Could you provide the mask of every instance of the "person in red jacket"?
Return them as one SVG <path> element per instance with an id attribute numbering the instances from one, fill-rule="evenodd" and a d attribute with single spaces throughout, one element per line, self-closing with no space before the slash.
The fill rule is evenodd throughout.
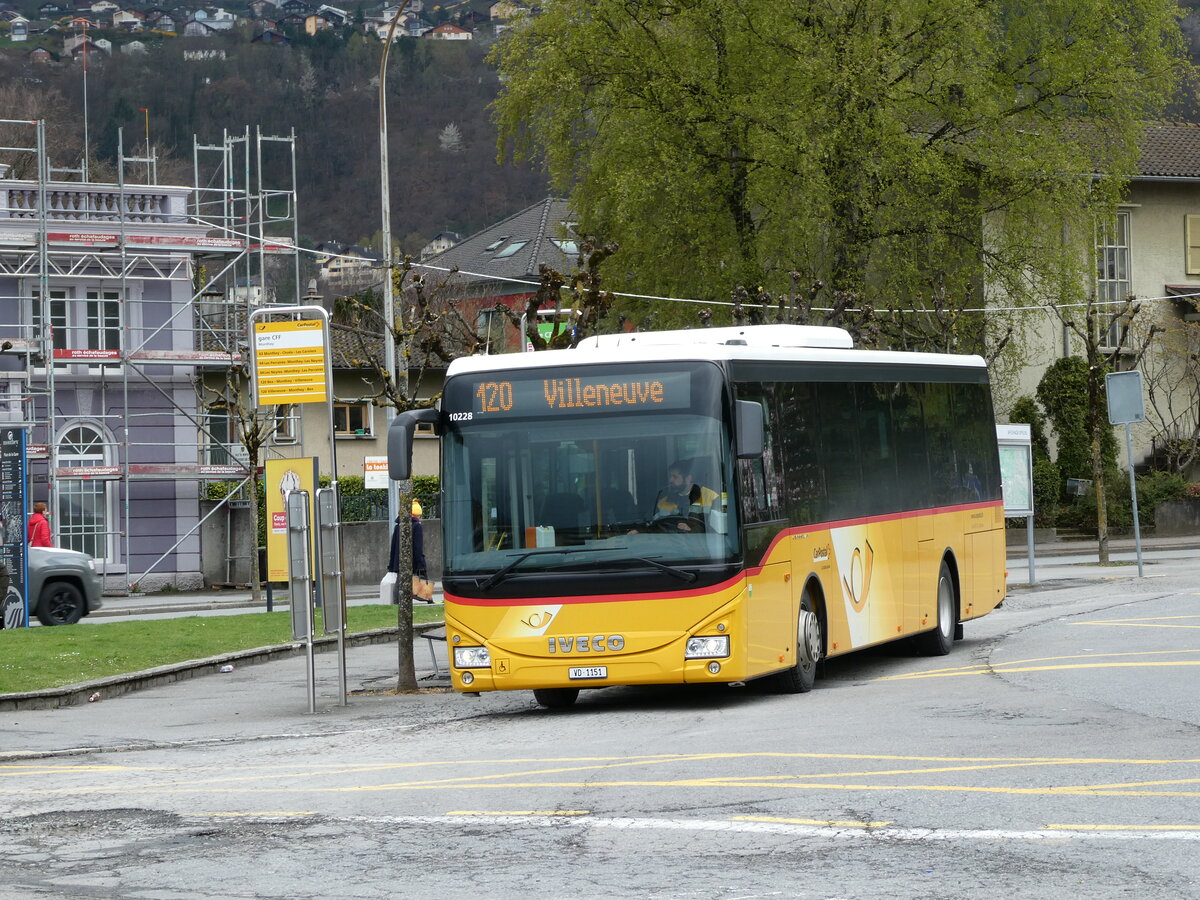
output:
<path id="1" fill-rule="evenodd" d="M 28 527 L 28 542 L 31 547 L 52 547 L 51 536 L 49 524 L 45 514 L 47 508 L 45 503 L 39 502 L 34 505 L 34 511 L 29 520 Z"/>

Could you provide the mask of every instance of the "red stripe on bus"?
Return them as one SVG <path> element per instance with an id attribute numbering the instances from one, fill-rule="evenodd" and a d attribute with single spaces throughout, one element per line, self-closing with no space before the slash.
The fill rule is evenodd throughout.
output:
<path id="1" fill-rule="evenodd" d="M 742 572 L 722 582 L 699 590 L 685 590 L 647 594 L 634 593 L 579 596 L 542 597 L 523 599 L 506 599 L 466 598 L 446 593 L 446 599 L 460 605 L 497 607 L 543 605 L 566 605 L 590 603 L 633 602 L 696 597 L 712 594 L 727 590 L 746 577 L 746 573 Z"/>

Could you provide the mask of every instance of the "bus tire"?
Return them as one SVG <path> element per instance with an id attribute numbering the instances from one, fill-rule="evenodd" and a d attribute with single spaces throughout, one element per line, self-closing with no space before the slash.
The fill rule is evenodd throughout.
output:
<path id="1" fill-rule="evenodd" d="M 932 630 L 916 636 L 917 649 L 923 656 L 943 656 L 949 654 L 952 648 L 957 627 L 957 601 L 953 578 L 947 560 L 942 560 L 937 585 L 935 626 Z"/>
<path id="2" fill-rule="evenodd" d="M 562 709 L 572 707 L 578 696 L 579 688 L 554 688 L 552 689 L 533 689 L 534 699 L 543 707 L 550 709 Z"/>
<path id="3" fill-rule="evenodd" d="M 806 585 L 801 597 L 796 636 L 796 662 L 794 666 L 773 676 L 773 685 L 778 692 L 792 694 L 809 692 L 814 688 L 817 667 L 823 655 L 824 638 L 821 620 L 810 586 Z"/>

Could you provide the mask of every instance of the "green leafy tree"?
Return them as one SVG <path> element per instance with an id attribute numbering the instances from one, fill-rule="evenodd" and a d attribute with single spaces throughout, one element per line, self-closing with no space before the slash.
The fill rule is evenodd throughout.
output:
<path id="1" fill-rule="evenodd" d="M 816 307 L 830 308 L 839 295 L 856 299 L 852 308 L 923 307 L 945 297 L 959 309 L 979 303 L 983 284 L 999 286 L 1012 298 L 1036 300 L 1047 286 L 1078 278 L 1095 214 L 1111 209 L 1123 186 L 1121 178 L 1088 179 L 1083 172 L 1132 173 L 1141 123 L 1161 111 L 1183 68 L 1175 0 L 1076 0 L 961 2 L 957 0 L 836 0 L 816 5 L 757 0 L 668 3 L 620 0 L 559 0 L 504 34 L 491 51 L 503 84 L 494 108 L 503 152 L 544 162 L 557 189 L 570 195 L 584 229 L 623 248 L 608 282 L 621 291 L 723 299 L 740 286 L 750 293 L 786 291 L 793 280 L 816 287 Z"/>

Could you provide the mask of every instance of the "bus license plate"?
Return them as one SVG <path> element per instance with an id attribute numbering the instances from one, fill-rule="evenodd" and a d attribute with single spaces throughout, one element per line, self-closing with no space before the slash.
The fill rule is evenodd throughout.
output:
<path id="1" fill-rule="evenodd" d="M 591 667 L 571 667 L 568 671 L 568 677 L 572 680 L 602 679 L 607 677 L 607 666 L 593 666 Z"/>

